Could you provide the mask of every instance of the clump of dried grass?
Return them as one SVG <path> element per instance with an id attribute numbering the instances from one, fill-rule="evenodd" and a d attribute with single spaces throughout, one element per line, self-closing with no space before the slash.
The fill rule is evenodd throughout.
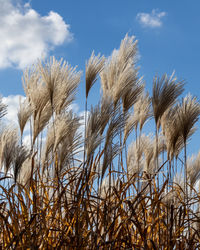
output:
<path id="1" fill-rule="evenodd" d="M 198 184 L 200 176 L 199 155 L 194 159 L 187 158 L 186 144 L 192 134 L 200 113 L 198 100 L 189 96 L 177 103 L 177 99 L 183 90 L 183 82 L 179 82 L 173 75 L 169 78 L 166 74 L 162 78 L 156 77 L 154 81 L 152 98 L 144 92 L 144 85 L 137 68 L 137 41 L 132 37 L 125 36 L 118 51 L 114 51 L 109 59 L 92 54 L 86 65 L 86 103 L 91 89 L 100 73 L 103 95 L 97 105 L 90 108 L 84 124 L 85 134 L 81 132 L 81 118 L 67 110 L 74 98 L 80 78 L 80 73 L 63 61 L 58 61 L 53 57 L 47 62 L 41 61 L 24 72 L 23 81 L 26 98 L 25 102 L 20 104 L 20 109 L 18 113 L 19 131 L 11 127 L 3 128 L 0 134 L 0 167 L 4 174 L 0 179 L 0 245 L 6 249 L 14 248 L 61 249 L 105 249 L 109 248 L 118 249 L 153 249 L 199 249 L 199 207 L 200 201 Z M 152 115 L 155 119 L 156 133 L 147 135 L 141 133 L 145 124 Z M 22 138 L 26 123 L 30 124 L 31 149 L 25 148 Z M 6 112 L 5 105 L 0 101 L 0 119 Z M 135 141 L 126 150 L 131 132 Z M 78 155 L 84 147 L 85 157 Z"/>

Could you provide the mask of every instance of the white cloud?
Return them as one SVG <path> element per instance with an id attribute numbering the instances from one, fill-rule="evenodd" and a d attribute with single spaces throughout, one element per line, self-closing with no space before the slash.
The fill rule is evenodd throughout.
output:
<path id="1" fill-rule="evenodd" d="M 44 57 L 48 55 L 49 50 L 53 49 L 54 47 L 62 44 L 65 42 L 69 42 L 74 38 L 69 30 L 70 26 L 66 24 L 62 17 L 56 12 L 50 11 L 47 16 L 42 16 L 37 12 L 31 8 L 30 4 L 26 4 L 23 6 L 19 5 L 14 5 L 11 0 L 0 0 L 0 46 L 0 68 L 12 67 L 23 68 L 31 64 L 36 60 L 42 56 Z"/>
<path id="2" fill-rule="evenodd" d="M 154 9 L 153 9 L 151 13 L 142 13 L 142 12 L 137 14 L 136 18 L 140 24 L 144 27 L 155 28 L 161 27 L 162 25 L 162 20 L 161 20 L 165 15 L 166 17 L 166 12 L 159 12 L 158 10 Z"/>

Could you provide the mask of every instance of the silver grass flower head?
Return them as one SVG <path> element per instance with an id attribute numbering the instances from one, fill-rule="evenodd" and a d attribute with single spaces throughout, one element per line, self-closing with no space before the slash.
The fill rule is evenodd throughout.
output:
<path id="1" fill-rule="evenodd" d="M 23 185 L 28 185 L 30 180 L 32 169 L 32 157 L 30 156 L 25 159 L 25 160 L 22 164 L 19 174 L 17 176 L 17 182 Z M 35 169 L 32 170 L 35 171 Z"/>
<path id="2" fill-rule="evenodd" d="M 101 118 L 102 118 L 101 115 L 100 106 L 98 105 L 93 108 L 91 108 L 91 111 L 88 117 L 87 123 L 86 126 L 86 134 L 85 145 L 86 149 L 87 159 L 89 159 L 91 154 L 93 154 L 95 150 L 99 145 L 100 144 L 102 139 L 101 132 L 102 127 Z"/>
<path id="3" fill-rule="evenodd" d="M 20 128 L 21 136 L 23 135 L 23 132 L 26 124 L 32 114 L 32 111 L 31 106 L 27 99 L 22 103 L 20 99 L 19 105 L 19 109 L 17 114 L 19 127 Z"/>
<path id="4" fill-rule="evenodd" d="M 188 158 L 187 162 L 187 166 L 188 178 L 190 182 L 190 184 L 193 188 L 194 186 L 200 178 L 200 151 L 196 157 L 194 155 L 189 158 Z"/>
<path id="5" fill-rule="evenodd" d="M 138 121 L 140 125 L 140 129 L 141 131 L 145 123 L 151 115 L 151 100 L 148 93 L 145 93 L 143 92 L 138 99 L 134 106 L 134 112 L 138 118 Z"/>
<path id="6" fill-rule="evenodd" d="M 133 129 L 137 129 L 138 124 L 138 120 L 135 114 L 136 113 L 131 113 L 133 114 L 129 114 L 127 117 L 126 122 L 125 120 L 124 135 L 124 143 L 125 143 L 128 137 L 132 131 Z"/>
<path id="7" fill-rule="evenodd" d="M 143 151 L 144 155 L 144 159 L 145 163 L 144 170 L 145 171 L 148 173 L 150 168 L 150 165 L 154 157 L 154 150 L 155 146 L 154 145 L 153 134 L 150 134 L 146 136 L 143 140 L 145 140 L 143 145 L 144 145 Z"/>
<path id="8" fill-rule="evenodd" d="M 127 33 L 125 37 L 121 42 L 120 47 L 118 52 L 119 62 L 119 66 L 121 67 L 121 71 L 128 63 L 130 63 L 134 65 L 136 64 L 138 56 L 138 54 L 137 45 L 138 41 L 134 39 L 136 38 L 133 36 L 129 37 Z"/>
<path id="9" fill-rule="evenodd" d="M 6 173 L 7 173 L 10 168 L 13 161 L 14 160 L 15 152 L 19 139 L 18 135 L 18 131 L 17 129 L 10 126 L 10 127 L 5 128 L 1 134 L 0 141 L 0 157 L 1 169 L 4 165 L 4 169 Z"/>
<path id="10" fill-rule="evenodd" d="M 41 80 L 42 81 L 44 86 L 47 93 L 48 101 L 50 101 L 52 108 L 56 113 L 57 114 L 59 114 L 71 104 L 74 99 L 76 91 L 77 88 L 80 81 L 81 73 L 82 72 L 76 72 L 76 68 L 77 67 L 73 68 L 69 65 L 62 59 L 58 61 L 53 57 L 51 57 L 49 61 L 45 62 L 39 61 L 37 67 Z"/>
<path id="11" fill-rule="evenodd" d="M 180 129 L 180 121 L 177 115 L 178 105 L 176 105 L 167 109 L 164 113 L 161 119 L 161 121 L 162 131 L 165 137 L 165 139 L 168 155 L 168 159 L 172 160 L 175 154 L 176 158 L 182 148 L 183 142 L 183 137 L 181 136 Z"/>
<path id="12" fill-rule="evenodd" d="M 54 102 L 53 100 L 54 105 L 54 109 L 56 114 L 60 114 L 66 110 L 73 101 L 75 99 L 75 95 L 77 90 L 77 88 L 80 82 L 82 72 L 80 71 L 76 71 L 76 67 L 74 68 L 67 64 L 68 63 L 63 63 L 62 67 L 61 67 L 59 76 L 59 80 L 54 92 Z"/>
<path id="13" fill-rule="evenodd" d="M 50 57 L 49 61 L 45 62 L 46 61 L 38 61 L 37 68 L 38 66 L 38 72 L 40 73 L 42 80 L 46 86 L 50 102 L 53 106 L 53 98 L 55 89 L 57 86 L 59 79 L 60 70 L 62 63 L 63 59 L 62 59 L 59 61 L 56 60 L 55 57 Z"/>
<path id="14" fill-rule="evenodd" d="M 185 144 L 192 127 L 193 129 L 195 124 L 198 121 L 200 113 L 200 105 L 196 98 L 197 97 L 193 97 L 189 94 L 184 98 L 183 98 L 181 103 L 178 104 L 177 115 L 178 121 L 179 119 L 180 128 L 180 132 L 183 138 Z"/>
<path id="15" fill-rule="evenodd" d="M 182 94 L 183 90 L 183 81 L 177 81 L 176 77 L 172 76 L 175 74 L 173 74 L 169 77 L 165 74 L 160 78 L 156 76 L 153 80 L 153 91 L 152 102 L 153 112 L 157 128 L 159 129 L 160 125 L 160 120 L 165 111 L 174 104 L 178 96 Z"/>
<path id="16" fill-rule="evenodd" d="M 31 106 L 31 108 L 33 112 L 33 119 L 41 112 L 47 103 L 49 99 L 48 97 L 48 93 L 47 89 L 44 84 L 39 73 L 37 69 L 37 65 L 33 65 L 32 67 L 28 68 L 24 71 L 23 78 L 22 78 L 24 89 L 26 96 L 27 102 L 29 102 Z"/>
<path id="17" fill-rule="evenodd" d="M 2 97 L 0 95 L 0 119 L 4 116 L 5 116 L 7 112 L 6 107 L 7 109 L 7 105 L 5 105 L 2 101 Z"/>
<path id="18" fill-rule="evenodd" d="M 96 57 L 93 51 L 91 56 L 87 62 L 86 63 L 86 97 L 87 99 L 90 90 L 94 83 L 96 82 L 98 74 L 101 72 L 104 66 L 105 58 L 104 56 L 101 57 L 99 53 Z"/>
<path id="19" fill-rule="evenodd" d="M 137 70 L 135 67 L 135 62 L 136 54 L 137 50 L 136 45 L 137 42 L 133 42 L 134 37 L 130 37 L 126 36 L 122 42 L 118 51 L 114 50 L 111 56 L 107 61 L 103 70 L 100 75 L 103 93 L 111 96 L 115 104 L 119 101 L 120 98 L 127 94 L 129 90 L 133 89 L 134 85 L 136 84 L 138 79 L 137 74 L 138 76 Z"/>
<path id="20" fill-rule="evenodd" d="M 101 135 L 102 135 L 105 129 L 105 128 L 109 121 L 112 117 L 114 114 L 114 108 L 113 103 L 110 97 L 108 96 L 103 96 L 101 101 L 100 108 L 100 115 L 101 127 L 100 131 Z"/>
<path id="21" fill-rule="evenodd" d="M 56 150 L 56 152 L 58 160 L 58 168 L 59 174 L 63 174 L 65 170 L 71 171 L 68 173 L 74 174 L 74 172 L 78 174 L 79 171 L 80 173 L 80 168 L 79 168 L 74 165 L 76 161 L 75 157 L 79 152 L 82 145 L 81 144 L 81 136 L 82 135 L 74 133 L 73 140 L 71 140 L 72 138 L 64 138 L 64 139 L 58 146 Z"/>
<path id="22" fill-rule="evenodd" d="M 137 98 L 143 90 L 138 83 L 138 81 L 137 70 L 131 65 L 133 64 L 128 64 L 124 69 L 123 71 L 119 72 L 115 82 L 114 88 L 112 90 L 112 96 L 115 104 L 122 98 L 125 111 L 126 110 L 127 110 L 126 106 L 130 106 L 136 102 Z M 130 93 L 131 92 L 132 92 L 132 96 L 130 96 L 129 101 L 131 100 L 131 105 L 127 105 L 124 99 L 125 96 Z M 126 100 L 127 102 L 127 97 Z"/>
<path id="23" fill-rule="evenodd" d="M 138 79 L 137 78 L 134 86 L 130 87 L 130 89 L 127 87 L 126 91 L 122 97 L 123 112 L 125 113 L 129 111 L 138 100 L 140 97 L 144 89 L 144 85 L 143 82 L 142 77 Z"/>
<path id="24" fill-rule="evenodd" d="M 132 142 L 128 149 L 127 162 L 128 169 L 129 173 L 138 173 L 138 171 L 141 172 L 144 167 L 144 162 L 145 164 L 144 157 L 144 151 L 147 146 L 147 142 L 149 142 L 149 136 L 147 136 L 144 134 L 142 134 L 136 143 L 136 141 Z"/>
<path id="25" fill-rule="evenodd" d="M 168 159 L 172 159 L 174 156 L 178 157 L 178 155 L 186 143 L 186 142 L 191 136 L 195 131 L 196 129 L 194 126 L 195 124 L 198 120 L 200 112 L 200 106 L 195 97 L 193 99 L 190 94 L 181 100 L 183 101 L 181 102 L 167 110 L 164 114 L 161 120 L 161 124 L 163 129 L 163 132 L 165 136 L 168 154 Z"/>
<path id="26" fill-rule="evenodd" d="M 56 116 L 54 121 L 51 123 L 47 132 L 47 137 L 44 149 L 43 156 L 43 170 L 44 170 L 46 166 L 45 164 L 50 160 L 49 158 L 51 154 L 51 152 L 59 154 L 60 155 L 58 156 L 63 159 L 67 157 L 66 155 L 69 155 L 73 153 L 75 154 L 76 150 L 80 143 L 79 141 L 80 137 L 80 136 L 77 132 L 80 126 L 80 118 L 75 116 L 71 111 L 57 116 Z M 59 158 L 59 163 L 63 161 Z"/>
<path id="27" fill-rule="evenodd" d="M 22 165 L 27 158 L 29 154 L 28 150 L 25 147 L 21 146 L 17 146 L 15 150 L 15 154 L 13 162 L 14 176 L 15 183 L 16 183 L 21 170 Z"/>
<path id="28" fill-rule="evenodd" d="M 37 115 L 34 117 L 33 124 L 33 142 L 32 140 L 33 145 L 31 146 L 33 146 L 36 140 L 36 139 L 40 133 L 46 126 L 48 123 L 52 115 L 52 108 L 50 102 L 48 102 L 43 108 L 39 114 L 37 111 Z"/>
<path id="29" fill-rule="evenodd" d="M 55 135 L 54 150 L 55 152 L 55 150 L 59 143 L 60 143 L 66 138 L 68 138 L 68 140 L 73 139 L 74 135 L 79 127 L 80 125 L 79 121 L 80 119 L 78 117 L 74 116 L 72 112 L 71 111 L 64 114 L 57 116 L 55 122 L 54 127 L 55 125 Z"/>
<path id="30" fill-rule="evenodd" d="M 161 153 L 166 151 L 167 147 L 166 148 L 166 143 L 165 138 L 162 133 L 159 133 L 158 136 L 158 141 L 156 146 L 156 138 L 154 138 L 154 143 L 153 141 L 154 145 L 154 159 L 156 159 Z"/>

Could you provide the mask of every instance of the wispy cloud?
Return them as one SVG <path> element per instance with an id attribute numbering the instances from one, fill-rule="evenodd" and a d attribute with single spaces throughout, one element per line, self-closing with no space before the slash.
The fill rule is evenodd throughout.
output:
<path id="1" fill-rule="evenodd" d="M 0 68 L 12 67 L 23 68 L 32 63 L 36 60 L 42 56 L 44 57 L 48 55 L 49 51 L 55 47 L 64 43 L 65 42 L 69 42 L 72 40 L 73 36 L 70 30 L 70 26 L 66 24 L 62 17 L 58 13 L 51 11 L 46 16 L 42 16 L 37 12 L 28 4 L 22 6 L 18 4 L 14 5 L 14 1 L 8 0 L 0 0 L 0 46 Z"/>
<path id="2" fill-rule="evenodd" d="M 162 19 L 165 15 L 166 17 L 166 12 L 160 12 L 156 9 L 153 9 L 151 13 L 146 13 L 142 12 L 137 14 L 136 18 L 140 24 L 144 27 L 155 28 L 161 27 L 163 23 L 162 24 Z"/>

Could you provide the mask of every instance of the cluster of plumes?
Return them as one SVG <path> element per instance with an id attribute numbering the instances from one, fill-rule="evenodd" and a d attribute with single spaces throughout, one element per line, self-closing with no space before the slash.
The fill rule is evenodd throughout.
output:
<path id="1" fill-rule="evenodd" d="M 64 113 L 56 117 L 55 121 L 51 122 L 48 130 L 47 135 L 46 141 L 43 154 L 43 172 L 47 168 L 49 163 L 53 160 L 55 153 L 57 157 L 57 167 L 60 174 L 66 167 L 70 167 L 75 155 L 76 155 L 81 145 L 80 140 L 81 134 L 78 130 L 80 126 L 80 117 L 76 117 L 70 110 L 70 112 Z"/>
<path id="2" fill-rule="evenodd" d="M 22 160 L 15 164 L 15 176 L 17 176 L 25 159 L 36 152 L 41 161 L 43 174 L 47 169 L 49 165 L 56 161 L 56 168 L 61 171 L 72 164 L 74 157 L 84 143 L 84 161 L 89 162 L 96 152 L 103 152 L 100 165 L 102 178 L 117 155 L 127 159 L 127 175 L 144 172 L 152 175 L 156 170 L 156 162 L 159 157 L 167 152 L 167 159 L 172 161 L 175 156 L 176 160 L 188 140 L 195 130 L 194 126 L 198 119 L 200 112 L 199 104 L 196 99 L 189 95 L 183 98 L 181 102 L 177 102 L 177 98 L 183 93 L 183 81 L 178 81 L 173 72 L 171 76 L 164 74 L 161 78 L 155 77 L 153 81 L 153 91 L 152 98 L 144 89 L 144 83 L 138 72 L 137 61 L 137 42 L 126 34 L 118 50 L 114 50 L 111 56 L 107 59 L 99 54 L 95 56 L 94 51 L 86 64 L 85 74 L 86 94 L 87 100 L 91 89 L 100 76 L 102 94 L 100 102 L 87 113 L 85 124 L 85 132 L 84 139 L 80 131 L 81 119 L 67 110 L 74 99 L 77 87 L 80 81 L 81 72 L 78 72 L 63 60 L 57 61 L 53 56 L 48 62 L 40 61 L 25 71 L 22 79 L 26 96 L 25 102 L 20 102 L 18 117 L 19 128 L 22 139 L 26 123 L 30 123 L 31 150 L 28 154 L 23 145 L 19 146 L 19 139 L 17 131 L 11 129 L 3 131 L 1 137 L 1 164 L 8 171 L 14 159 L 22 155 Z M 144 126 L 150 117 L 154 117 L 157 131 L 155 138 L 151 135 L 147 136 L 141 134 Z M 123 152 L 126 147 L 127 139 L 136 132 L 136 141 L 130 145 L 127 155 L 123 156 Z M 7 111 L 1 101 L 0 110 L 2 117 Z M 45 134 L 46 140 L 40 138 Z M 162 127 L 161 135 L 157 134 Z"/>
<path id="3" fill-rule="evenodd" d="M 172 159 L 175 155 L 177 157 L 179 153 L 186 143 L 186 142 L 195 131 L 196 130 L 194 126 L 198 119 L 200 112 L 200 107 L 195 97 L 193 97 L 189 94 L 178 103 L 172 107 L 167 110 L 164 114 L 162 118 L 161 125 L 162 123 L 163 132 L 166 138 L 166 142 L 168 153 L 168 157 Z"/>
<path id="4" fill-rule="evenodd" d="M 140 96 L 139 98 L 134 105 L 134 112 L 131 113 L 128 117 L 125 125 L 124 136 L 124 143 L 128 137 L 133 129 L 137 130 L 139 124 L 139 130 L 142 131 L 142 129 L 145 123 L 151 116 L 151 100 L 148 93 L 145 94 L 144 91 Z"/>
<path id="5" fill-rule="evenodd" d="M 115 219 L 115 214 L 110 210 L 122 197 L 122 201 L 116 211 L 124 211 L 129 208 L 120 218 L 133 215 L 140 205 L 132 210 L 131 202 L 138 199 L 138 204 L 143 202 L 142 207 L 146 206 L 144 213 L 152 214 L 156 211 L 147 208 L 153 204 L 154 198 L 172 210 L 174 206 L 182 206 L 185 198 L 197 193 L 198 188 L 196 188 L 200 178 L 200 154 L 195 158 L 187 159 L 186 149 L 188 140 L 195 131 L 195 126 L 200 114 L 200 105 L 196 98 L 188 95 L 180 101 L 178 99 L 183 92 L 183 81 L 178 81 L 174 74 L 170 76 L 155 77 L 153 81 L 153 91 L 152 96 L 146 91 L 143 78 L 139 76 L 137 64 L 137 42 L 126 34 L 118 50 L 114 50 L 110 57 L 106 58 L 99 54 L 95 56 L 94 51 L 86 63 L 85 74 L 85 86 L 86 108 L 90 91 L 96 81 L 100 81 L 102 90 L 99 102 L 86 111 L 85 120 L 71 111 L 70 106 L 75 98 L 76 91 L 82 74 L 62 60 L 58 61 L 53 57 L 48 61 L 40 61 L 25 71 L 22 79 L 26 98 L 19 106 L 18 117 L 19 129 L 11 127 L 3 128 L 0 134 L 0 168 L 13 176 L 15 183 L 19 183 L 26 188 L 31 186 L 33 201 L 38 194 L 34 193 L 34 189 L 43 196 L 45 205 L 55 202 L 56 210 L 59 210 L 61 218 L 60 223 L 70 214 L 72 221 L 76 219 L 73 215 L 76 211 L 80 219 L 81 208 L 87 208 L 96 213 L 97 221 L 101 213 L 111 211 L 110 218 Z M 30 149 L 23 144 L 23 137 L 28 126 L 30 135 Z M 155 128 L 155 134 L 144 135 L 146 123 L 151 119 L 151 123 L 146 124 Z M 6 107 L 0 99 L 0 118 L 6 114 Z M 91 227 L 91 231 L 98 226 L 87 217 L 87 229 Z M 197 211 L 196 207 L 189 206 L 188 199 L 185 208 Z M 98 214 L 100 208 L 103 201 L 104 211 Z M 127 145 L 133 137 L 134 140 L 127 149 Z M 190 184 L 190 194 L 185 187 Z M 106 230 L 100 229 L 103 233 L 106 239 Z M 168 219 L 163 216 L 163 220 L 167 223 Z M 119 228 L 124 221 L 120 219 Z M 73 233 L 69 226 L 67 232 Z M 145 195 L 140 201 L 140 195 Z M 48 210 L 52 206 L 48 205 Z"/>
<path id="6" fill-rule="evenodd" d="M 171 180 L 176 173 L 171 170 L 173 159 L 177 160 L 184 147 L 186 151 L 186 143 L 195 130 L 195 123 L 197 122 L 200 112 L 200 106 L 196 98 L 188 95 L 180 101 L 178 99 L 184 90 L 184 81 L 178 81 L 173 72 L 171 76 L 165 74 L 161 77 L 156 76 L 153 80 L 153 92 L 150 98 L 149 93 L 144 91 L 144 83 L 138 73 L 138 69 L 136 65 L 137 59 L 137 41 L 134 41 L 134 37 L 129 37 L 126 35 L 118 50 L 114 50 L 110 57 L 107 60 L 99 55 L 96 58 L 93 53 L 86 66 L 86 98 L 88 98 L 89 92 L 91 87 L 97 79 L 97 74 L 99 74 L 102 88 L 102 102 L 107 100 L 107 110 L 103 110 L 100 104 L 92 108 L 86 123 L 86 131 L 85 144 L 86 158 L 89 160 L 99 146 L 103 151 L 103 158 L 101 163 L 102 179 L 109 168 L 111 172 L 113 159 L 117 156 L 126 158 L 127 166 L 127 173 L 128 178 L 138 174 L 142 177 L 154 175 L 164 162 L 164 157 L 168 161 L 170 166 L 162 169 L 163 175 Z M 142 131 L 145 124 L 152 116 L 155 121 L 155 139 L 152 134 L 148 136 L 142 135 Z M 127 155 L 122 156 L 128 139 L 128 138 L 135 133 L 137 139 L 129 147 Z M 106 133 L 103 133 L 106 127 Z"/>
<path id="7" fill-rule="evenodd" d="M 88 112 L 85 121 L 85 128 L 84 139 L 80 131 L 81 119 L 67 110 L 74 100 L 77 87 L 80 81 L 81 72 L 78 72 L 63 60 L 58 61 L 53 57 L 48 61 L 39 61 L 25 71 L 22 79 L 26 98 L 24 102 L 20 102 L 18 117 L 19 129 L 22 138 L 26 124 L 30 123 L 30 133 L 31 148 L 29 152 L 22 144 L 22 139 L 20 144 L 17 130 L 9 128 L 4 130 L 1 134 L 1 164 L 7 172 L 13 163 L 15 182 L 25 159 L 36 153 L 37 159 L 41 159 L 42 174 L 48 170 L 49 166 L 53 167 L 52 162 L 56 163 L 57 173 L 62 171 L 74 164 L 74 157 L 84 144 L 85 162 L 89 163 L 96 152 L 102 152 L 100 166 L 102 179 L 116 156 L 127 159 L 127 172 L 128 176 L 141 173 L 153 174 L 157 170 L 156 163 L 160 162 L 159 157 L 167 152 L 167 159 L 172 161 L 174 157 L 177 159 L 188 139 L 196 131 L 194 126 L 200 113 L 199 103 L 190 94 L 177 103 L 177 98 L 183 93 L 183 81 L 178 81 L 173 72 L 171 76 L 164 74 L 161 78 L 155 77 L 153 81 L 153 91 L 152 98 L 144 89 L 144 83 L 138 72 L 137 61 L 137 42 L 126 34 L 118 50 L 114 50 L 111 56 L 107 59 L 99 54 L 95 56 L 94 51 L 86 64 L 85 74 L 86 94 L 86 101 L 93 84 L 100 78 L 102 93 L 100 102 Z M 145 123 L 154 116 L 156 127 L 156 136 L 151 135 L 147 136 L 141 134 Z M 136 141 L 130 145 L 127 155 L 123 153 L 126 148 L 127 139 L 136 132 Z M 5 115 L 6 107 L 0 101 L 0 116 Z M 159 135 L 160 127 L 162 130 Z"/>
<path id="8" fill-rule="evenodd" d="M 137 50 L 137 41 L 133 41 L 135 37 L 130 37 L 126 36 L 122 41 L 119 50 L 114 50 L 110 58 L 107 59 L 105 66 L 103 70 L 100 75 L 101 79 L 101 84 L 104 96 L 110 96 L 112 99 L 115 105 L 120 101 L 122 102 L 124 111 L 128 111 L 131 106 L 135 103 L 138 97 L 143 90 L 142 79 L 138 77 L 138 70 L 136 66 Z"/>
<path id="9" fill-rule="evenodd" d="M 129 147 L 127 157 L 127 166 L 130 177 L 137 173 L 138 174 L 142 172 L 150 174 L 154 174 L 156 169 L 155 168 L 156 165 L 155 162 L 157 158 L 160 154 L 166 150 L 165 142 L 163 136 L 161 135 L 159 136 L 158 151 L 156 151 L 156 139 L 152 137 L 154 136 L 152 134 L 148 135 L 142 134 L 139 139 L 138 141 L 134 141 Z"/>
<path id="10" fill-rule="evenodd" d="M 74 99 L 77 87 L 80 81 L 81 72 L 76 72 L 76 68 L 73 68 L 64 61 L 57 61 L 53 56 L 47 63 L 40 61 L 34 66 L 30 69 L 26 70 L 24 74 L 23 81 L 25 93 L 29 103 L 33 114 L 33 145 L 39 133 L 45 128 L 49 121 L 52 116 L 60 114 L 67 109 Z M 27 115 L 23 114 L 18 115 L 19 119 L 22 118 L 27 118 Z M 24 122 L 20 120 L 19 123 L 25 124 L 26 120 Z M 23 109 L 19 110 L 23 112 Z"/>
<path id="11" fill-rule="evenodd" d="M 196 157 L 194 155 L 189 158 L 188 157 L 187 164 L 188 178 L 188 182 L 189 182 L 192 188 L 194 188 L 197 182 L 200 178 L 200 151 Z"/>
<path id="12" fill-rule="evenodd" d="M 86 65 L 86 99 L 88 96 L 89 90 L 96 80 L 99 73 L 100 77 L 102 90 L 102 98 L 100 103 L 94 108 L 92 108 L 86 124 L 86 151 L 87 159 L 89 159 L 91 155 L 100 144 L 104 151 L 104 156 L 102 166 L 102 178 L 115 157 L 121 152 L 121 145 L 115 140 L 120 133 L 122 135 L 129 112 L 133 106 L 139 99 L 144 89 L 144 85 L 141 78 L 138 77 L 138 68 L 136 67 L 137 49 L 137 41 L 134 41 L 134 37 L 130 37 L 126 36 L 122 41 L 119 49 L 113 51 L 112 55 L 107 60 L 99 55 L 95 58 L 94 52 Z M 105 128 L 107 128 L 106 132 L 104 133 Z M 102 145 L 102 140 L 105 143 Z"/>
<path id="13" fill-rule="evenodd" d="M 75 68 L 72 67 L 62 60 L 58 61 L 53 57 L 48 61 L 39 61 L 34 65 L 25 71 L 22 80 L 26 97 L 24 101 L 19 100 L 18 120 L 20 135 L 17 128 L 8 127 L 2 129 L 0 140 L 1 146 L 1 168 L 13 175 L 15 182 L 22 179 L 25 184 L 36 169 L 33 169 L 33 165 L 32 161 L 43 159 L 39 165 L 44 170 L 47 166 L 46 162 L 55 155 L 59 155 L 58 167 L 60 171 L 66 167 L 67 161 L 71 161 L 78 149 L 80 144 L 80 134 L 78 130 L 80 126 L 80 118 L 75 116 L 70 110 L 70 106 L 75 98 L 76 90 L 80 81 L 81 72 L 77 72 Z M 31 144 L 30 149 L 23 145 L 23 136 L 26 125 L 30 127 L 29 132 Z M 0 116 L 3 117 L 6 113 L 6 106 L 0 101 Z M 42 132 L 47 139 L 42 138 Z"/>

